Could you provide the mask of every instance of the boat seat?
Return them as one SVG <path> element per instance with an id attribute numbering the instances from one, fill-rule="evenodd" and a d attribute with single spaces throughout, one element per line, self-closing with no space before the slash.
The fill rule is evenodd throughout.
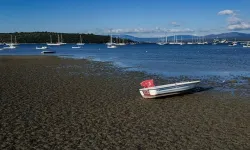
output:
<path id="1" fill-rule="evenodd" d="M 145 88 L 154 87 L 155 85 L 154 84 L 154 80 L 152 79 L 148 80 L 146 80 L 141 82 L 140 85 Z"/>

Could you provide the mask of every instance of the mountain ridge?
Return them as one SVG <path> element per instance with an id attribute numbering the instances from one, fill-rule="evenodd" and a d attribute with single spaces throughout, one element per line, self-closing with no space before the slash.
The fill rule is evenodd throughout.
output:
<path id="1" fill-rule="evenodd" d="M 250 41 L 250 33 L 232 32 L 227 32 L 229 33 L 211 34 L 203 36 L 199 36 L 185 35 L 177 35 L 178 40 L 188 41 L 197 40 L 203 40 L 203 38 L 208 41 L 211 41 L 216 38 L 222 39 L 226 39 L 230 41 L 234 41 L 235 39 L 241 41 Z M 113 37 L 116 37 L 128 39 L 138 42 L 144 42 L 155 43 L 160 41 L 164 41 L 165 39 L 165 37 L 160 37 L 152 38 L 148 37 L 142 38 L 134 36 L 128 35 L 124 34 L 126 35 L 113 35 Z M 174 36 L 168 36 L 168 40 L 171 41 L 173 41 L 174 40 Z"/>

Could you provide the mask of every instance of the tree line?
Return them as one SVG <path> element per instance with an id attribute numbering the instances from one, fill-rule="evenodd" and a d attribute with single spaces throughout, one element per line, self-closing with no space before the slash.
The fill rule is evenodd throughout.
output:
<path id="1" fill-rule="evenodd" d="M 49 43 L 50 41 L 50 35 L 52 38 L 52 42 L 55 43 L 58 41 L 58 34 L 61 40 L 61 36 L 62 38 L 62 42 L 67 43 L 76 43 L 80 42 L 80 34 L 82 37 L 82 42 L 85 43 L 106 43 L 110 41 L 110 37 L 108 36 L 99 35 L 89 34 L 69 33 L 65 33 L 47 32 L 17 32 L 13 33 L 0 33 L 0 43 L 10 43 L 11 41 L 11 34 L 12 36 L 12 41 L 15 42 L 15 37 L 17 41 L 17 43 Z M 126 39 L 124 40 L 127 44 L 127 42 L 133 42 L 130 40 Z"/>

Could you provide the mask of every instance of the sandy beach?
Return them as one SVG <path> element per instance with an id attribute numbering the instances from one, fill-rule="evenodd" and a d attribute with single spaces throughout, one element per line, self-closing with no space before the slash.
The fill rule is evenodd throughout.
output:
<path id="1" fill-rule="evenodd" d="M 208 90 L 198 90 L 191 94 L 160 98 L 151 100 L 143 99 L 139 93 L 140 82 L 146 79 L 154 78 L 157 84 L 170 82 L 156 76 L 134 71 L 126 71 L 122 68 L 115 67 L 110 62 L 97 62 L 84 59 L 78 60 L 54 57 L 50 56 L 0 56 L 0 149 L 7 149 L 118 149 L 230 149 L 249 149 L 250 145 L 250 98 L 224 91 Z"/>

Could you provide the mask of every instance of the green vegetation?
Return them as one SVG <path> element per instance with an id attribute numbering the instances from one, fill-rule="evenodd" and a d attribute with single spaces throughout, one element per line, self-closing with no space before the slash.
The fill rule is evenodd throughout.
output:
<path id="1" fill-rule="evenodd" d="M 58 38 L 58 34 L 59 35 L 63 37 L 63 42 L 68 43 L 76 43 L 80 42 L 80 34 L 77 33 L 64 33 L 46 32 L 17 32 L 13 33 L 0 33 L 0 43 L 9 43 L 11 39 L 11 34 L 13 37 L 13 42 L 15 41 L 15 37 L 16 35 L 17 42 L 20 43 L 46 43 L 50 42 L 50 34 L 52 37 L 52 41 L 53 43 L 57 42 Z M 92 34 L 81 34 L 82 35 L 83 43 L 105 43 L 109 42 L 110 38 L 109 36 L 96 35 Z M 129 40 L 125 40 L 125 42 L 132 42 Z"/>

